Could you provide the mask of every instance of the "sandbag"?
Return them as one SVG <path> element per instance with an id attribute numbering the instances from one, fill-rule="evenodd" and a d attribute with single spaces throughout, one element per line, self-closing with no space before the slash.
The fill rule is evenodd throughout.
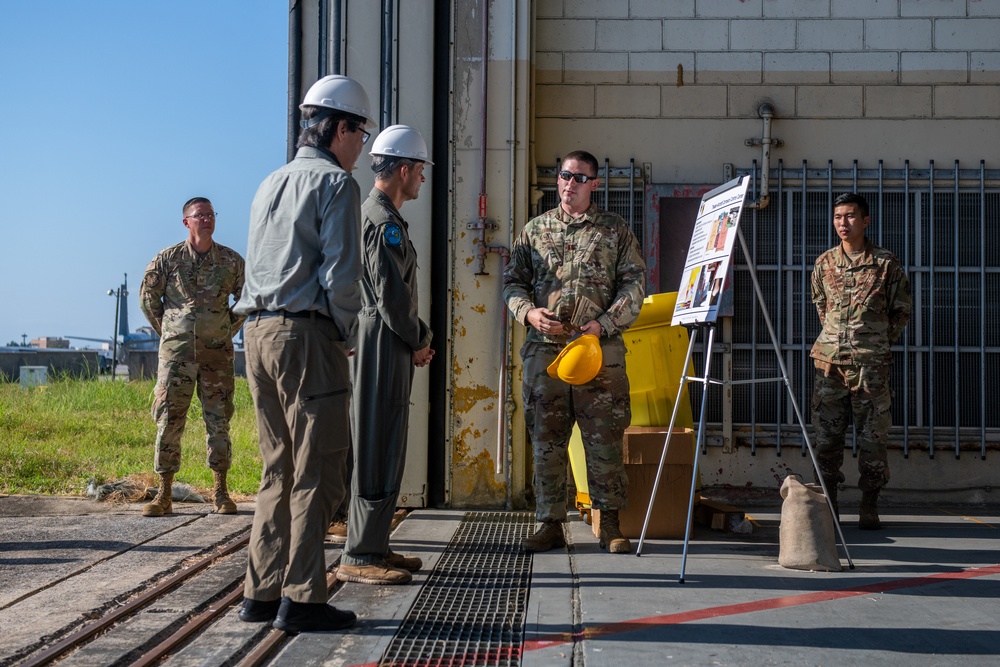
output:
<path id="1" fill-rule="evenodd" d="M 791 569 L 819 571 L 839 571 L 843 570 L 837 551 L 834 520 L 820 486 L 814 485 L 804 485 L 798 475 L 790 475 L 785 478 L 780 491 L 783 501 L 781 513 L 778 565 Z"/>

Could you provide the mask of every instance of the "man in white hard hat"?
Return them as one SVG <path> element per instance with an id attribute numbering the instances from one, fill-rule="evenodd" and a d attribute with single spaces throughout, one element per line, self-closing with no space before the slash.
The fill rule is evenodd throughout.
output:
<path id="1" fill-rule="evenodd" d="M 420 569 L 422 560 L 393 552 L 389 546 L 389 535 L 401 484 L 406 451 L 410 392 L 415 367 L 427 366 L 434 354 L 431 329 L 418 317 L 416 252 L 409 238 L 409 227 L 399 212 L 404 202 L 417 199 L 424 176 L 424 169 L 430 162 L 425 141 L 418 131 L 406 125 L 395 125 L 381 131 L 370 150 L 376 182 L 362 209 L 363 224 L 364 272 L 357 352 L 353 360 L 354 389 L 352 419 L 354 466 L 347 540 L 337 573 L 339 580 L 371 584 L 401 584 L 411 581 L 411 572 Z"/>
<path id="2" fill-rule="evenodd" d="M 332 514 L 345 495 L 346 460 L 350 442 L 349 407 L 351 388 L 348 353 L 355 345 L 358 313 L 361 307 L 361 257 L 360 190 L 351 173 L 369 136 L 365 126 L 374 127 L 368 95 L 359 83 L 345 76 L 330 75 L 314 83 L 301 104 L 302 127 L 295 159 L 270 175 L 261 183 L 251 207 L 245 287 L 235 311 L 247 315 L 245 346 L 248 379 L 255 404 L 263 469 L 250 541 L 241 620 L 249 622 L 272 621 L 272 626 L 288 633 L 339 630 L 355 624 L 356 614 L 328 605 L 324 539 Z"/>

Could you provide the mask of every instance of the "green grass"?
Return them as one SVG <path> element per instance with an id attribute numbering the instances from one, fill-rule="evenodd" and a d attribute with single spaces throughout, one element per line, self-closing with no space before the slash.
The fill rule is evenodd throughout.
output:
<path id="1" fill-rule="evenodd" d="M 32 494 L 83 495 L 90 478 L 102 483 L 130 479 L 156 486 L 153 462 L 156 427 L 150 414 L 154 381 L 118 382 L 55 378 L 43 387 L 25 389 L 16 383 L 0 383 L 0 494 Z M 233 462 L 228 477 L 229 490 L 234 496 L 243 498 L 255 494 L 259 485 L 261 466 L 253 406 L 246 378 L 236 378 L 235 412 L 230 429 L 233 445 Z M 182 443 L 182 464 L 175 481 L 187 483 L 202 492 L 212 488 L 212 475 L 206 464 L 205 432 L 200 403 L 196 395 L 192 402 Z"/>

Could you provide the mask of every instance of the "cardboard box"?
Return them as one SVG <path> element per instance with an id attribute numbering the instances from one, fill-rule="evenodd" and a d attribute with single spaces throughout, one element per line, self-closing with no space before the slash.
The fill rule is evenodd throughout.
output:
<path id="1" fill-rule="evenodd" d="M 686 522 L 694 457 L 695 442 L 692 429 L 675 429 L 671 434 L 665 465 L 646 535 L 647 538 L 670 538 L 683 539 Z M 625 434 L 623 452 L 626 473 L 629 481 L 628 508 L 619 512 L 620 526 L 623 534 L 630 539 L 638 539 L 641 533 L 667 433 L 667 427 L 629 427 Z M 595 536 L 599 536 L 600 511 L 595 509 L 592 513 L 592 525 Z"/>
<path id="2" fill-rule="evenodd" d="M 658 466 L 669 429 L 658 426 L 629 426 L 625 432 L 623 442 L 623 458 L 626 465 L 647 465 Z M 686 428 L 675 428 L 670 435 L 666 464 L 683 465 L 693 465 L 695 444 L 693 430 Z"/>

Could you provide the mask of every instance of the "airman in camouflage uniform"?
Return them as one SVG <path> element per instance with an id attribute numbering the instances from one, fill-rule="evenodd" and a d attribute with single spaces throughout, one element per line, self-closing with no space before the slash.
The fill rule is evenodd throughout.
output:
<path id="1" fill-rule="evenodd" d="M 154 466 L 161 479 L 158 497 L 142 509 L 145 516 L 160 516 L 172 512 L 171 483 L 180 466 L 182 437 L 191 400 L 196 388 L 202 405 L 207 444 L 207 462 L 215 478 L 214 500 L 217 513 L 235 514 L 236 508 L 226 489 L 226 475 L 231 463 L 231 445 L 229 423 L 233 413 L 234 375 L 234 352 L 232 339 L 246 318 L 232 313 L 230 295 L 239 300 L 244 282 L 244 260 L 236 251 L 212 241 L 216 219 L 211 202 L 204 198 L 194 198 L 185 204 L 183 224 L 189 229 L 189 239 L 160 252 L 147 267 L 140 291 L 140 306 L 153 328 L 160 336 L 158 371 L 152 413 L 157 426 Z"/>
<path id="2" fill-rule="evenodd" d="M 858 430 L 859 487 L 862 491 L 859 527 L 863 529 L 880 529 L 877 507 L 878 494 L 889 480 L 886 445 L 891 424 L 890 346 L 898 340 L 909 319 L 912 306 L 905 270 L 893 254 L 868 240 L 863 232 L 870 222 L 868 204 L 859 194 L 847 193 L 835 199 L 833 225 L 842 243 L 818 256 L 812 276 L 812 296 L 823 328 L 811 350 L 816 372 L 812 408 L 812 422 L 816 432 L 816 453 L 822 478 L 837 509 L 837 485 L 846 479 L 842 472 L 846 431 L 852 415 Z"/>
<path id="3" fill-rule="evenodd" d="M 637 241 L 622 217 L 595 207 L 589 199 L 598 185 L 596 158 L 582 150 L 565 156 L 558 178 L 560 206 L 530 221 L 515 242 L 504 275 L 504 300 L 516 320 L 530 327 L 521 353 L 524 363 L 523 394 L 526 424 L 532 436 L 535 472 L 536 516 L 543 526 L 523 544 L 528 551 L 543 551 L 564 545 L 561 523 L 566 520 L 568 443 L 574 422 L 580 427 L 587 464 L 588 485 L 594 508 L 601 510 L 601 545 L 616 553 L 628 553 L 632 547 L 619 531 L 618 510 L 627 506 L 627 484 L 622 457 L 623 434 L 631 419 L 629 390 L 622 333 L 637 319 L 645 292 L 645 264 Z M 599 336 L 604 365 L 592 381 L 573 386 L 548 375 L 546 369 L 576 332 Z"/>

